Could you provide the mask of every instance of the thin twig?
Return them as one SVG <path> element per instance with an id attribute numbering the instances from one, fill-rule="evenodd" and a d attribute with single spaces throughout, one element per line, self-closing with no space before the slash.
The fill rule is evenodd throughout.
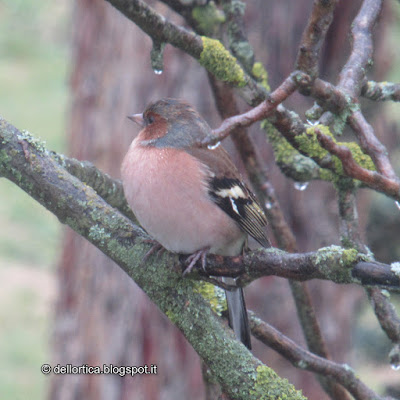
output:
<path id="1" fill-rule="evenodd" d="M 373 53 L 372 30 L 382 10 L 383 0 L 364 0 L 359 12 L 353 22 L 351 30 L 352 38 L 352 52 L 341 72 L 339 78 L 339 82 L 338 86 L 354 96 L 358 96 L 361 90 L 361 86 L 365 76 L 365 72 L 372 59 Z"/>
<path id="2" fill-rule="evenodd" d="M 294 93 L 298 85 L 297 81 L 306 75 L 298 71 L 295 71 L 287 77 L 275 91 L 271 93 L 267 100 L 264 101 L 257 106 L 242 114 L 233 116 L 224 120 L 218 129 L 213 130 L 213 134 L 207 137 L 194 145 L 201 147 L 205 147 L 210 145 L 214 145 L 228 136 L 234 129 L 242 127 L 247 127 L 260 120 L 268 117 L 277 107 L 279 105 L 292 94 Z"/>
<path id="3" fill-rule="evenodd" d="M 323 134 L 317 127 L 315 130 L 318 139 L 322 147 L 329 151 L 332 154 L 338 157 L 342 163 L 343 169 L 347 176 L 360 181 L 367 185 L 368 187 L 392 197 L 399 201 L 400 199 L 400 181 L 397 179 L 391 179 L 375 171 L 368 170 L 362 167 L 355 161 L 351 152 L 347 146 L 338 144 L 330 137 Z"/>
<path id="4" fill-rule="evenodd" d="M 395 310 L 393 305 L 388 301 L 388 299 L 382 292 L 379 288 L 374 287 L 372 288 L 368 288 L 367 291 L 375 313 L 380 324 L 383 330 L 391 341 L 398 344 L 400 343 L 400 319 Z"/>
<path id="5" fill-rule="evenodd" d="M 383 144 L 378 140 L 371 125 L 367 121 L 359 109 L 356 110 L 349 116 L 348 121 L 359 141 L 361 146 L 372 159 L 377 168 L 378 171 L 387 178 L 400 182 L 395 173 L 389 159 L 387 150 Z"/>

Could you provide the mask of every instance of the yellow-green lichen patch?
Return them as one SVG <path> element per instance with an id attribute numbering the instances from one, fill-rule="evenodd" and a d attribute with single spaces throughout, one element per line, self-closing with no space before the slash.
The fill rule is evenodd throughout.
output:
<path id="1" fill-rule="evenodd" d="M 216 28 L 220 24 L 225 22 L 226 18 L 223 12 L 217 8 L 214 1 L 210 1 L 209 3 L 203 6 L 197 6 L 193 8 L 192 12 L 192 16 L 197 23 L 198 29 L 204 34 L 209 36 L 213 34 Z"/>
<path id="2" fill-rule="evenodd" d="M 341 261 L 343 266 L 348 267 L 352 267 L 359 257 L 358 256 L 358 252 L 356 249 L 352 248 L 350 249 L 345 249 L 342 254 L 342 259 Z"/>
<path id="3" fill-rule="evenodd" d="M 287 174 L 293 179 L 300 181 L 307 181 L 318 178 L 327 180 L 331 180 L 332 174 L 328 170 L 320 168 L 313 160 L 303 155 L 290 144 L 268 120 L 264 120 L 261 124 L 262 129 L 266 131 L 269 143 L 271 143 L 276 161 L 284 174 L 290 169 L 290 173 Z"/>
<path id="4" fill-rule="evenodd" d="M 333 245 L 328 247 L 322 248 L 317 251 L 315 260 L 315 264 L 320 271 L 327 277 L 338 283 L 348 283 L 352 281 L 351 269 L 357 261 L 363 259 L 356 249 L 345 249 L 339 246 Z"/>
<path id="5" fill-rule="evenodd" d="M 251 399 L 264 400 L 305 400 L 305 398 L 300 391 L 297 391 L 294 386 L 289 383 L 286 379 L 277 379 L 276 373 L 270 368 L 264 365 L 261 365 L 256 368 L 257 373 L 254 384 L 254 389 L 250 390 Z"/>
<path id="6" fill-rule="evenodd" d="M 268 73 L 261 62 L 255 62 L 253 66 L 252 71 L 253 76 L 257 79 L 266 90 L 270 91 L 270 87 L 268 81 Z"/>
<path id="7" fill-rule="evenodd" d="M 322 125 L 318 125 L 307 128 L 306 132 L 296 137 L 295 139 L 299 146 L 299 150 L 315 159 L 322 160 L 330 153 L 321 146 L 318 140 L 316 130 L 317 129 L 324 135 L 329 136 L 337 145 L 347 147 L 351 152 L 354 160 L 362 167 L 369 170 L 375 170 L 375 167 L 371 157 L 365 154 L 357 143 L 353 142 L 337 142 L 330 130 L 329 127 Z M 344 175 L 342 164 L 338 157 L 332 155 L 331 157 L 335 173 L 340 176 Z"/>
<path id="8" fill-rule="evenodd" d="M 223 289 L 222 289 L 207 282 L 196 282 L 194 289 L 197 292 L 202 295 L 202 297 L 206 299 L 209 303 L 213 311 L 219 316 L 227 309 L 225 295 Z"/>
<path id="9" fill-rule="evenodd" d="M 356 163 L 362 167 L 369 170 L 373 171 L 377 170 L 370 156 L 364 153 L 358 144 L 354 142 L 338 142 L 338 145 L 343 145 L 349 148 Z"/>
<path id="10" fill-rule="evenodd" d="M 23 140 L 26 141 L 39 152 L 44 153 L 46 150 L 46 143 L 40 139 L 32 135 L 29 131 L 25 130 L 22 130 L 17 136 L 18 140 L 21 141 Z"/>
<path id="11" fill-rule="evenodd" d="M 316 127 L 323 134 L 328 136 L 332 138 L 333 136 L 330 131 L 328 127 L 322 125 L 318 125 L 307 128 L 305 132 L 294 138 L 299 147 L 299 150 L 311 157 L 322 160 L 326 156 L 330 153 L 322 147 L 319 142 L 317 136 L 315 129 Z M 337 172 L 342 171 L 341 165 L 340 161 L 336 158 L 338 163 L 337 164 Z"/>
<path id="12" fill-rule="evenodd" d="M 199 61 L 202 66 L 215 75 L 218 79 L 232 84 L 239 87 L 242 87 L 246 85 L 245 73 L 238 63 L 235 57 L 230 54 L 228 50 L 224 47 L 220 41 L 203 36 L 202 35 L 203 49 Z"/>

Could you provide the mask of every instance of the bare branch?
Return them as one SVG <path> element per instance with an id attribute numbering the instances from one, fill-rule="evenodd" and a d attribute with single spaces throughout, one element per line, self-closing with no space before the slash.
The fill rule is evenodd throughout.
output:
<path id="1" fill-rule="evenodd" d="M 288 97 L 293 94 L 297 87 L 297 80 L 301 80 L 305 75 L 298 71 L 296 71 L 286 78 L 282 83 L 275 91 L 271 93 L 267 100 L 264 101 L 257 106 L 245 113 L 228 118 L 223 121 L 219 128 L 215 129 L 212 134 L 197 144 L 199 146 L 203 147 L 215 144 L 227 137 L 234 129 L 247 127 L 256 122 L 267 117 Z"/>
<path id="2" fill-rule="evenodd" d="M 379 322 L 383 330 L 391 341 L 396 344 L 400 344 L 400 319 L 397 315 L 393 305 L 389 302 L 387 297 L 377 288 L 369 288 L 367 291 L 368 294 L 372 303 L 373 308 Z"/>
<path id="3" fill-rule="evenodd" d="M 340 74 L 338 86 L 344 89 L 352 95 L 358 96 L 361 90 L 361 86 L 365 76 L 365 72 L 372 59 L 373 53 L 372 30 L 382 10 L 383 0 L 364 0 L 359 12 L 352 24 L 351 32 L 353 41 L 351 54 Z"/>
<path id="4" fill-rule="evenodd" d="M 365 119 L 360 110 L 356 110 L 349 116 L 348 121 L 355 133 L 359 141 L 361 146 L 371 157 L 379 172 L 387 178 L 400 182 L 395 173 L 392 167 L 389 159 L 387 150 L 383 144 L 376 137 L 372 127 Z"/>
<path id="5" fill-rule="evenodd" d="M 333 14 L 337 4 L 338 0 L 315 0 L 313 6 L 311 14 L 309 18 L 307 26 L 304 30 L 296 62 L 296 69 L 301 70 L 309 75 L 314 80 L 318 75 L 318 63 L 319 61 L 321 48 L 324 42 L 326 34 L 333 19 Z"/>
<path id="6" fill-rule="evenodd" d="M 254 313 L 249 312 L 250 322 L 252 334 L 259 340 L 276 351 L 298 368 L 314 372 L 333 379 L 344 387 L 358 400 L 378 400 L 383 398 L 370 389 L 360 380 L 352 369 L 346 364 L 339 364 L 326 359 L 304 349 L 270 325 L 256 317 Z"/>

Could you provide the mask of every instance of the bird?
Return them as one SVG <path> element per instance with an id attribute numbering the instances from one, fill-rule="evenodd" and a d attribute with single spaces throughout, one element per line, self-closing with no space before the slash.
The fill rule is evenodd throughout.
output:
<path id="1" fill-rule="evenodd" d="M 170 98 L 164 98 L 149 104 L 143 113 L 131 115 L 127 117 L 143 128 L 132 142 L 123 160 L 121 167 L 121 175 L 125 196 L 130 207 L 144 230 L 164 248 L 171 252 L 189 255 L 189 270 L 201 258 L 204 267 L 207 253 L 225 256 L 238 256 L 246 250 L 248 236 L 253 237 L 262 247 L 270 247 L 265 231 L 267 219 L 256 197 L 244 182 L 240 174 L 226 151 L 220 146 L 199 146 L 198 144 L 212 133 L 212 129 L 203 117 L 184 100 Z M 226 290 L 229 325 L 233 330 L 237 339 L 251 350 L 251 343 L 247 312 L 242 288 L 235 286 L 232 290 Z M 226 277 L 223 282 L 235 285 L 235 279 Z"/>

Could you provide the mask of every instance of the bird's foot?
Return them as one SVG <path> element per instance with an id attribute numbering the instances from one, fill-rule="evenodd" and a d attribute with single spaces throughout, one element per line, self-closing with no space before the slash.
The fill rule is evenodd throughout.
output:
<path id="1" fill-rule="evenodd" d="M 202 267 L 205 272 L 206 266 L 206 257 L 209 251 L 209 250 L 208 246 L 207 248 L 199 250 L 188 257 L 186 261 L 189 262 L 189 263 L 188 267 L 184 270 L 183 274 L 184 276 L 191 272 L 193 268 L 199 259 L 201 258 L 202 266 Z"/>
<path id="2" fill-rule="evenodd" d="M 152 244 L 152 246 L 149 251 L 145 254 L 142 260 L 143 265 L 144 264 L 150 256 L 156 253 L 158 258 L 165 250 L 165 249 L 160 243 L 153 239 L 146 239 L 142 241 L 144 242 L 142 243 Z"/>

